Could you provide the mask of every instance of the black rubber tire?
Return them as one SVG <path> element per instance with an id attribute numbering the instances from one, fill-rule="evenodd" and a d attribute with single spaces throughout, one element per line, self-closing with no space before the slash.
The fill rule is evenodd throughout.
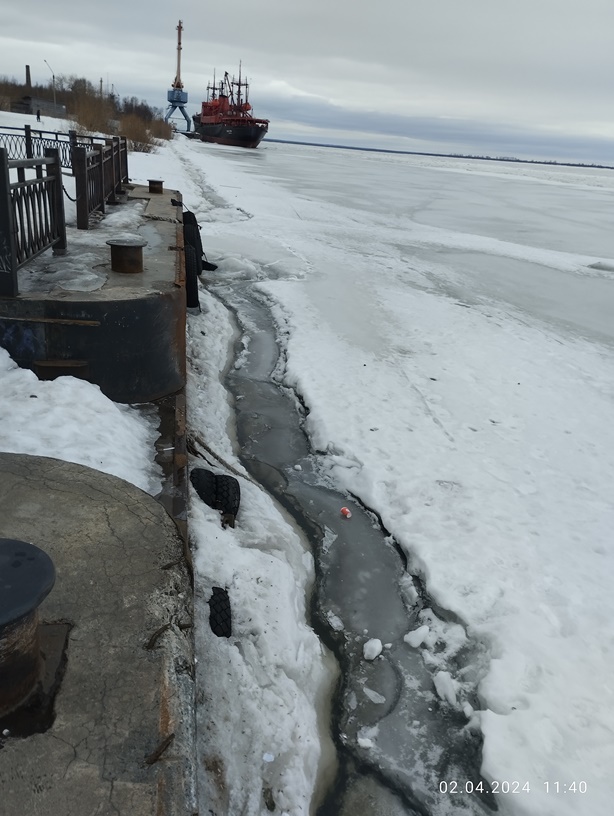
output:
<path id="1" fill-rule="evenodd" d="M 190 211 L 185 211 L 183 214 L 183 222 L 184 226 L 188 224 L 197 225 L 197 221 L 196 217 L 194 213 Z"/>
<path id="2" fill-rule="evenodd" d="M 190 473 L 190 480 L 195 490 L 202 501 L 213 509 L 217 509 L 217 478 L 214 473 L 203 468 L 194 468 Z"/>
<path id="3" fill-rule="evenodd" d="M 209 619 L 211 630 L 216 636 L 229 638 L 232 634 L 232 619 L 230 599 L 226 590 L 219 587 L 212 587 L 212 595 L 208 602 L 210 609 L 210 614 Z"/>
<path id="4" fill-rule="evenodd" d="M 184 224 L 184 244 L 192 246 L 195 251 L 198 264 L 198 273 L 199 275 L 202 271 L 203 247 L 199 227 L 195 224 Z"/>
<path id="5" fill-rule="evenodd" d="M 197 258 L 194 248 L 186 243 L 184 252 L 185 258 L 185 276 L 186 306 L 189 308 L 196 308 L 200 309 L 200 305 L 198 291 L 198 276 L 201 265 Z"/>
<path id="6" fill-rule="evenodd" d="M 236 516 L 238 512 L 240 504 L 240 486 L 237 479 L 228 475 L 218 475 L 216 478 L 216 499 L 218 509 L 224 514 Z"/>

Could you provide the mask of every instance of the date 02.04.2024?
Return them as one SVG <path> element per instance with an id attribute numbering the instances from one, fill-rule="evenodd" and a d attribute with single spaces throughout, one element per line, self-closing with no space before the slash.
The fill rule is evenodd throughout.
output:
<path id="1" fill-rule="evenodd" d="M 452 794 L 459 793 L 470 794 L 474 793 L 483 794 L 510 794 L 531 793 L 531 787 L 529 782 L 493 780 L 490 784 L 480 781 L 476 783 L 468 781 L 451 780 L 447 781 L 443 780 L 439 783 L 439 792 Z M 558 781 L 544 781 L 542 790 L 547 794 L 582 794 L 587 792 L 587 783 L 583 781 L 562 782 Z"/>

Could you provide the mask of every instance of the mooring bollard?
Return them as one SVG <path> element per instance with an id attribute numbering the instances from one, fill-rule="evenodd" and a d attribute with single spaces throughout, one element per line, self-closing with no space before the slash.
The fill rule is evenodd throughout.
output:
<path id="1" fill-rule="evenodd" d="M 29 543 L 12 539 L 0 539 L 0 717 L 4 716 L 24 703 L 35 689 L 41 677 L 42 663 L 39 638 L 39 621 L 38 608 L 53 587 L 55 580 L 55 570 L 52 560 L 44 551 Z"/>
<path id="2" fill-rule="evenodd" d="M 106 242 L 111 248 L 111 267 L 113 271 L 121 273 L 139 273 L 143 272 L 143 247 L 147 245 L 147 241 L 137 237 L 124 237 L 126 238 L 112 239 Z"/>
<path id="3" fill-rule="evenodd" d="M 163 194 L 163 180 L 148 179 L 149 187 L 149 193 L 154 194 Z"/>

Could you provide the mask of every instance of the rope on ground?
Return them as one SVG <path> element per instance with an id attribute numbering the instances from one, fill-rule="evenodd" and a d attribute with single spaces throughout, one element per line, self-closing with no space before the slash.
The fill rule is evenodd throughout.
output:
<path id="1" fill-rule="evenodd" d="M 206 460 L 207 457 L 196 448 L 200 447 L 227 470 L 236 476 L 257 485 L 258 483 L 245 473 L 241 473 L 212 450 L 202 438 L 198 434 L 193 434 L 188 437 L 188 448 L 197 456 Z"/>
<path id="2" fill-rule="evenodd" d="M 182 222 L 178 219 L 167 217 L 162 216 L 152 215 L 145 214 L 144 217 L 149 220 L 161 221 L 173 223 L 180 223 Z"/>

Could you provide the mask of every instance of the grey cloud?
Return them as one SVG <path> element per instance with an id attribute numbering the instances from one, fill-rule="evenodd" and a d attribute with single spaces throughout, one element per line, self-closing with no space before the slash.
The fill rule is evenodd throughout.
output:
<path id="1" fill-rule="evenodd" d="M 139 95 L 158 107 L 165 107 L 167 89 L 174 76 L 176 24 L 180 15 L 184 23 L 183 70 L 191 102 L 197 103 L 214 68 L 236 70 L 240 58 L 253 81 L 252 98 L 258 114 L 295 119 L 295 123 L 329 129 L 350 122 L 374 133 L 403 135 L 406 130 L 439 143 L 492 144 L 512 153 L 534 149 L 599 151 L 600 158 L 610 151 L 604 134 L 614 134 L 611 106 L 614 53 L 610 43 L 614 22 L 614 4 L 609 0 L 520 0 L 506 4 L 488 0 L 383 0 L 375 6 L 358 0 L 312 0 L 308 3 L 289 0 L 225 0 L 224 4 L 187 0 L 174 6 L 160 0 L 106 0 L 104 14 L 93 15 L 91 5 L 69 0 L 55 0 L 51 16 L 47 1 L 30 0 L 4 9 L 0 43 L 0 74 L 23 76 L 23 65 L 31 62 L 36 80 L 46 82 L 51 77 L 42 59 L 47 59 L 58 74 L 81 74 L 96 82 L 102 75 L 123 95 Z M 280 78 L 299 91 L 315 94 L 320 99 L 296 101 L 264 91 Z M 557 129 L 564 135 L 545 135 L 546 127 Z"/>

